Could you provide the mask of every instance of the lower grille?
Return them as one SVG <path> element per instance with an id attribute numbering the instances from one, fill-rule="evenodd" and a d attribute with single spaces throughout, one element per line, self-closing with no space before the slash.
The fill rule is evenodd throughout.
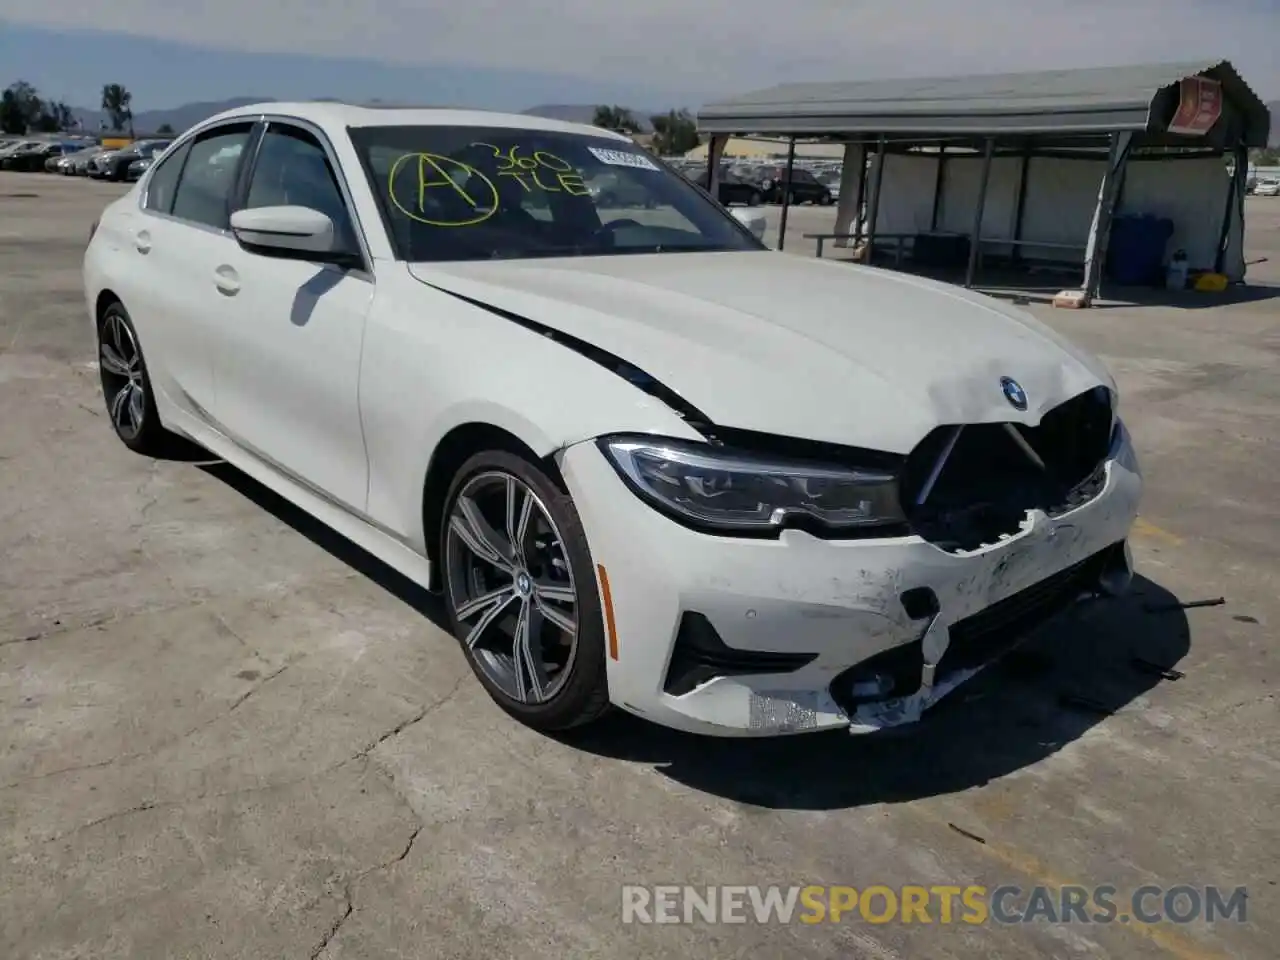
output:
<path id="1" fill-rule="evenodd" d="M 1115 547 L 1111 547 L 1026 588 L 952 625 L 949 646 L 941 661 L 940 670 L 944 672 L 978 667 L 1003 654 L 1033 630 L 1070 605 L 1084 592 L 1097 584 Z"/>

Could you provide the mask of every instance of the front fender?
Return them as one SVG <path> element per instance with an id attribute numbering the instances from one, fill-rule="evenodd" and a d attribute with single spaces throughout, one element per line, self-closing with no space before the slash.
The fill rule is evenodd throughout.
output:
<path id="1" fill-rule="evenodd" d="M 574 350 L 511 321 L 442 294 L 435 294 L 412 278 L 379 277 L 379 290 L 368 321 L 361 361 L 360 402 L 369 466 L 367 512 L 371 519 L 418 550 L 423 550 L 422 495 L 429 465 L 442 439 L 457 427 L 473 423 L 488 424 L 512 434 L 541 458 L 575 443 L 611 432 L 650 433 L 689 439 L 702 437 L 667 405 Z M 389 305 L 420 301 L 423 309 L 409 312 Z"/>

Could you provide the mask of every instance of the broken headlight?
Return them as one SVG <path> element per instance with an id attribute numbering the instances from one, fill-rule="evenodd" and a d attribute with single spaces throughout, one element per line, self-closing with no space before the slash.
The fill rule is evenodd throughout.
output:
<path id="1" fill-rule="evenodd" d="M 890 471 L 788 461 L 720 450 L 701 444 L 657 439 L 602 438 L 600 448 L 636 493 L 658 508 L 687 524 L 728 532 L 770 532 L 790 525 L 813 526 L 850 533 L 869 528 L 903 523 L 905 519 L 898 498 L 898 477 Z"/>

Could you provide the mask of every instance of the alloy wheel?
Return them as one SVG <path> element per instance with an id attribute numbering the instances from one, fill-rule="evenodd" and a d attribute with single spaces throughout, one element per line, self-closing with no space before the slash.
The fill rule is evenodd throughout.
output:
<path id="1" fill-rule="evenodd" d="M 109 414 L 115 428 L 123 439 L 136 438 L 143 427 L 146 408 L 146 391 L 141 354 L 131 328 L 121 315 L 112 311 L 104 320 L 100 337 L 99 363 L 101 380 Z"/>
<path id="2" fill-rule="evenodd" d="M 490 681 L 512 700 L 528 705 L 547 703 L 560 691 L 569 677 L 578 641 L 577 600 L 574 575 L 560 530 L 540 497 L 520 479 L 502 470 L 489 470 L 469 479 L 459 492 L 451 507 L 445 541 L 448 599 L 464 641 L 476 664 Z"/>

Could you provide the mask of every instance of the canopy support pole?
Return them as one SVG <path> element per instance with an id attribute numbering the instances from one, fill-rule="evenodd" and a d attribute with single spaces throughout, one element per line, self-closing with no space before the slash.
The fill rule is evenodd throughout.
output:
<path id="1" fill-rule="evenodd" d="M 945 143 L 939 146 L 937 161 L 935 183 L 931 215 L 930 228 L 931 232 L 937 232 L 945 188 L 945 177 L 947 160 L 946 147 Z"/>
<path id="2" fill-rule="evenodd" d="M 847 143 L 845 146 L 836 219 L 833 233 L 838 235 L 835 239 L 835 246 L 844 248 L 849 245 L 849 235 L 856 231 L 861 212 L 862 191 L 861 184 L 865 177 L 865 146 L 860 143 Z"/>
<path id="3" fill-rule="evenodd" d="M 790 137 L 786 168 L 785 181 L 783 188 L 782 205 L 777 249 L 780 251 L 784 250 L 786 230 L 788 218 L 789 202 L 792 186 L 796 147 L 796 137 Z"/>
<path id="4" fill-rule="evenodd" d="M 883 177 L 884 162 L 887 142 L 887 137 L 882 132 L 878 139 L 867 219 L 867 235 L 865 263 L 871 265 L 876 230 Z"/>
<path id="5" fill-rule="evenodd" d="M 729 138 L 723 135 L 718 136 L 713 135 L 709 138 L 707 155 L 708 163 L 708 193 L 714 198 L 719 198 L 718 186 L 720 162 Z"/>
<path id="6" fill-rule="evenodd" d="M 985 141 L 979 187 L 970 239 L 970 246 L 965 281 L 965 288 L 972 288 L 974 283 L 981 243 L 981 233 L 995 144 L 995 138 L 988 137 Z"/>
<path id="7" fill-rule="evenodd" d="M 1015 220 L 1013 236 L 1013 240 L 1020 241 L 1023 235 L 1025 216 L 1025 208 L 1029 183 L 1029 172 L 1034 150 L 1029 140 L 1023 150 L 1020 166 L 1019 183 L 1014 216 Z M 1015 244 L 1012 249 L 1011 258 L 1015 265 L 1021 264 L 1023 258 L 1021 244 Z"/>
<path id="8" fill-rule="evenodd" d="M 857 184 L 856 203 L 853 216 L 854 234 L 853 241 L 855 248 L 861 242 L 864 219 L 864 208 L 866 204 L 868 169 L 866 152 L 867 148 L 865 141 L 861 148 L 860 155 L 862 159 L 857 169 Z"/>
<path id="9" fill-rule="evenodd" d="M 1087 306 L 1100 294 L 1102 274 L 1109 242 L 1112 222 L 1132 140 L 1132 131 L 1112 133 L 1107 165 L 1100 186 L 1087 244 L 1084 269 L 1084 301 Z"/>
<path id="10" fill-rule="evenodd" d="M 1229 180 L 1226 201 L 1214 267 L 1215 273 L 1223 273 L 1231 236 L 1234 215 L 1243 197 L 1247 192 L 1248 160 L 1248 149 L 1242 145 L 1237 145 L 1233 151 L 1234 175 Z"/>

